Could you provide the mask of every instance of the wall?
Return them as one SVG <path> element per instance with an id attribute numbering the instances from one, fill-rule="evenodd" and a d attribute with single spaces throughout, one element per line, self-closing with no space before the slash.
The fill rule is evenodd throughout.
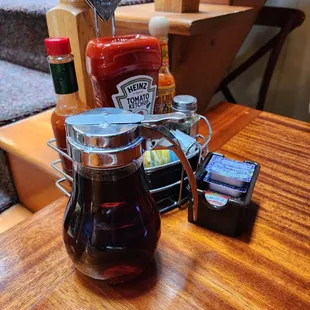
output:
<path id="1" fill-rule="evenodd" d="M 310 0 L 268 0 L 267 5 L 297 8 L 305 12 L 308 17 L 300 28 L 295 29 L 288 38 L 280 56 L 270 87 L 265 106 L 265 110 L 278 114 L 287 116 L 306 121 L 310 121 L 309 109 L 310 95 Z M 238 103 L 250 106 L 255 107 L 261 78 L 265 67 L 267 57 L 265 57 L 231 84 L 231 89 Z M 238 54 L 233 65 L 234 67 L 269 39 L 276 31 L 267 27 L 262 27 L 254 26 Z M 223 95 L 218 94 L 212 99 L 212 103 L 224 100 Z"/>

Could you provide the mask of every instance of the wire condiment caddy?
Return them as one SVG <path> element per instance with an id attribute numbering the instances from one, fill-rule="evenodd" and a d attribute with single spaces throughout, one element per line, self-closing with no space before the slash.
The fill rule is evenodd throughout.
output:
<path id="1" fill-rule="evenodd" d="M 187 179 L 184 168 L 179 160 L 177 160 L 166 164 L 153 167 L 144 168 L 150 186 L 149 190 L 156 202 L 160 213 L 163 214 L 177 208 L 181 208 L 189 200 L 185 190 Z M 208 145 L 212 135 L 212 129 L 210 124 L 206 117 L 200 115 L 200 120 L 208 127 L 208 136 L 206 137 L 200 134 L 195 137 L 196 141 L 190 144 L 184 152 L 187 158 L 190 162 L 194 173 L 195 174 L 208 152 Z M 68 197 L 72 195 L 63 185 L 64 182 L 69 181 L 69 185 L 73 182 L 73 178 L 62 170 L 61 165 L 61 159 L 57 159 L 51 163 L 51 167 L 63 176 L 55 182 L 56 187 Z M 165 172 L 170 175 L 173 168 L 175 169 L 181 166 L 179 171 L 173 173 L 179 173 L 177 179 L 168 184 L 160 186 L 152 186 L 152 177 L 157 173 L 161 174 Z M 56 139 L 54 138 L 47 142 L 48 146 L 58 153 L 61 156 L 72 162 L 72 158 L 56 146 Z"/>

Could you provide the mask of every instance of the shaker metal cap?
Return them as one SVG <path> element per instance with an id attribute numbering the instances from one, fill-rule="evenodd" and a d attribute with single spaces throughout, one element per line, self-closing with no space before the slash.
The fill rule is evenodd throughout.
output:
<path id="1" fill-rule="evenodd" d="M 173 102 L 172 107 L 175 111 L 184 112 L 184 113 L 189 112 L 195 112 L 197 109 L 197 100 L 195 97 L 188 95 L 178 95 L 173 98 Z"/>

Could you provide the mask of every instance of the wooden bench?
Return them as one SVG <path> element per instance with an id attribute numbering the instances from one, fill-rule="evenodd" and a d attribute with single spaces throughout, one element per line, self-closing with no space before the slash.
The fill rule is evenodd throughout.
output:
<path id="1" fill-rule="evenodd" d="M 264 1 L 260 1 L 260 6 L 256 8 L 227 5 L 222 4 L 218 5 L 201 3 L 199 13 L 190 13 L 184 14 L 178 13 L 156 12 L 153 3 L 140 5 L 119 7 L 116 11 L 116 30 L 118 35 L 122 34 L 137 33 L 148 33 L 148 22 L 151 17 L 160 15 L 164 16 L 168 19 L 170 27 L 170 40 L 171 68 L 176 81 L 176 90 L 177 94 L 189 94 L 197 97 L 199 105 L 199 111 L 203 111 L 207 106 L 220 82 L 224 76 L 228 67 L 232 62 L 253 24 L 258 12 Z"/>

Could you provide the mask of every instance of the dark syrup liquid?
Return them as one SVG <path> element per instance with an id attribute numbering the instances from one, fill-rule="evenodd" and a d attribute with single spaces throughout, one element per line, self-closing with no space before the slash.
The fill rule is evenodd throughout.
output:
<path id="1" fill-rule="evenodd" d="M 78 270 L 92 278 L 106 280 L 114 283 L 129 280 L 143 271 L 153 258 L 160 235 L 160 217 L 155 203 L 146 187 L 143 165 L 131 169 L 130 173 L 121 169 L 110 170 L 107 176 L 102 172 L 92 176 L 74 171 L 73 193 L 66 209 L 64 223 L 64 242 L 68 253 Z"/>

